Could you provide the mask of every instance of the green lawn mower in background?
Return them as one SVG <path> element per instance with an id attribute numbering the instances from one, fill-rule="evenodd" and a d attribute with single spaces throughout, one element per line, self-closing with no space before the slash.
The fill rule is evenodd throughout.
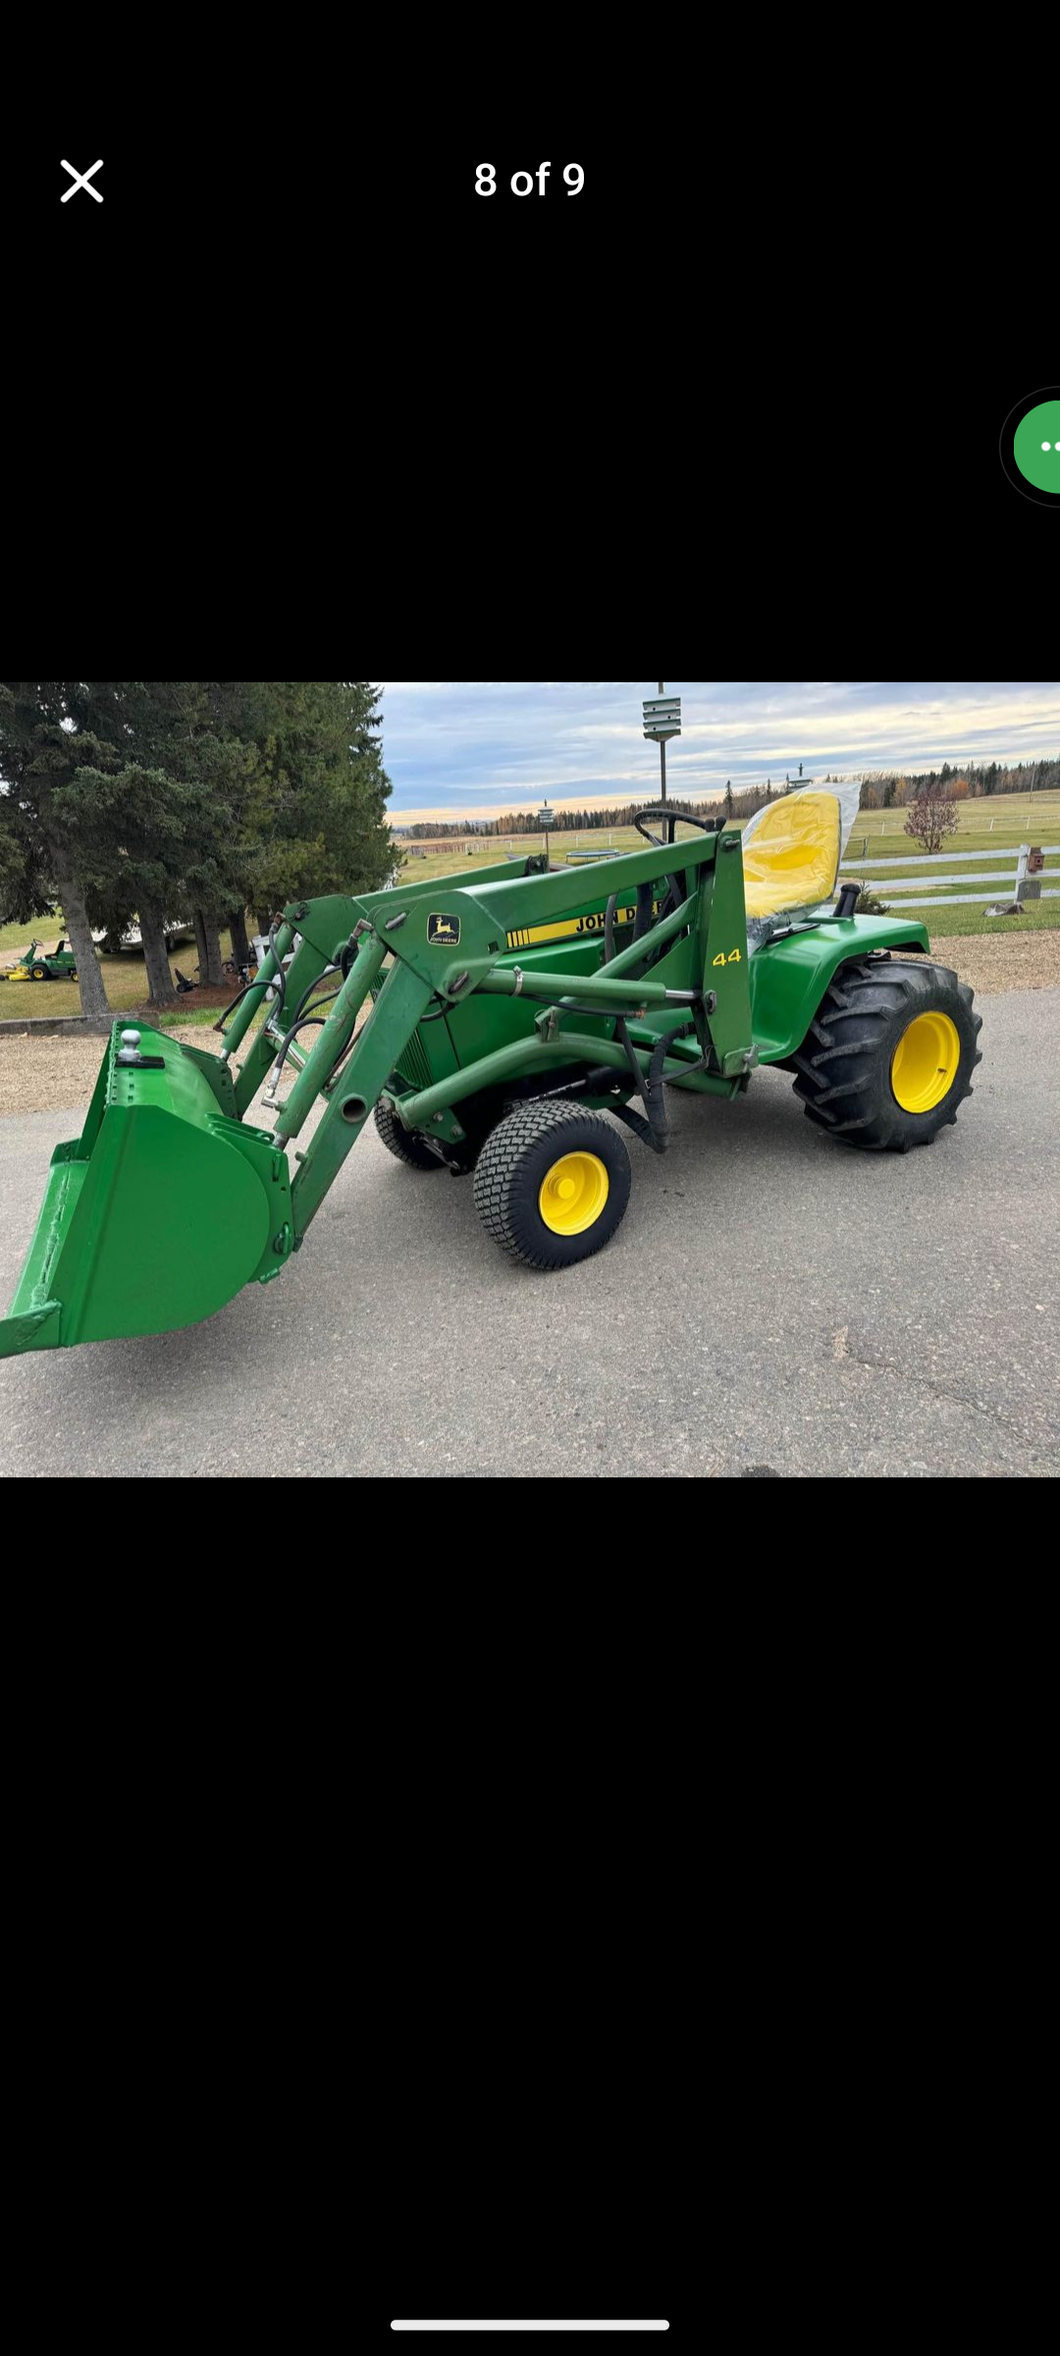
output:
<path id="1" fill-rule="evenodd" d="M 60 938 L 55 952 L 44 952 L 36 940 L 32 941 L 28 949 L 20 955 L 14 967 L 0 973 L 0 978 L 8 981 L 62 979 L 77 979 L 76 957 L 72 950 L 66 948 L 65 938 Z"/>
<path id="2" fill-rule="evenodd" d="M 28 1262 L 0 1336 L 0 1355 L 172 1330 L 210 1316 L 248 1283 L 280 1277 L 369 1119 L 405 1173 L 470 1173 L 485 1235 L 525 1269 L 559 1270 L 585 1259 L 616 1235 L 632 1188 L 629 1136 L 655 1155 L 667 1149 L 670 1092 L 733 1100 L 765 1064 L 784 1067 L 821 1138 L 877 1153 L 929 1144 L 970 1093 L 980 1025 L 969 987 L 931 959 L 921 923 L 852 913 L 857 886 L 837 887 L 843 832 L 840 796 L 815 787 L 767 806 L 742 834 L 656 806 L 637 816 L 644 847 L 603 863 L 545 871 L 541 858 L 376 893 L 292 902 L 272 929 L 263 966 L 230 1007 L 220 1053 L 182 1046 L 154 1029 L 114 1027 L 81 1137 L 57 1147 Z"/>

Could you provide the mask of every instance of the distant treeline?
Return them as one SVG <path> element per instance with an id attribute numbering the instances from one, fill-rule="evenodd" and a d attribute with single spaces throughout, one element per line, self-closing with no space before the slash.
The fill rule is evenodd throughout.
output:
<path id="1" fill-rule="evenodd" d="M 940 785 L 955 800 L 1060 788 L 1060 760 L 1041 760 L 1004 767 L 996 761 L 955 767 L 947 762 L 939 771 L 919 772 L 876 771 L 863 776 L 859 808 L 873 810 L 904 806 L 929 785 Z M 772 788 L 771 781 L 734 792 L 730 781 L 721 793 L 694 800 L 668 794 L 668 806 L 677 813 L 685 812 L 700 817 L 715 815 L 742 820 L 801 785 L 832 783 L 831 773 L 820 780 L 796 778 Z M 497 818 L 420 822 L 393 829 L 404 838 L 423 841 L 466 837 L 505 838 L 540 831 L 540 808 L 508 812 Z M 548 831 L 558 833 L 629 828 L 645 802 L 642 798 L 623 805 L 557 812 Z"/>
<path id="2" fill-rule="evenodd" d="M 393 830 L 412 840 L 454 839 L 463 836 L 503 838 L 540 831 L 540 808 L 506 813 L 500 818 L 419 822 L 402 828 L 399 824 Z M 730 783 L 720 795 L 708 800 L 690 800 L 668 793 L 667 804 L 672 810 L 702 816 L 719 812 L 724 816 L 747 817 L 785 792 L 784 786 L 774 791 L 769 783 L 734 793 Z M 556 813 L 550 824 L 550 833 L 610 830 L 631 827 L 638 811 L 650 805 L 641 797 L 626 804 L 588 810 L 569 810 Z"/>
<path id="3" fill-rule="evenodd" d="M 1043 760 L 1002 767 L 996 760 L 986 765 L 973 764 L 955 767 L 945 762 L 940 770 L 923 773 L 876 772 L 864 775 L 859 806 L 864 811 L 904 806 L 930 785 L 938 786 L 955 800 L 1055 789 L 1060 785 L 1060 760 Z"/>

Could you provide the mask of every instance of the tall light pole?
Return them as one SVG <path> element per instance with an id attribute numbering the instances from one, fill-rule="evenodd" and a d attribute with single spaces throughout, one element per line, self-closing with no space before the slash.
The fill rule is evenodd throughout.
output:
<path id="1" fill-rule="evenodd" d="M 661 802 L 666 804 L 666 779 L 665 744 L 668 739 L 681 734 L 680 697 L 666 698 L 663 683 L 659 683 L 658 698 L 646 700 L 643 705 L 644 727 L 645 738 L 659 741 L 661 762 Z"/>

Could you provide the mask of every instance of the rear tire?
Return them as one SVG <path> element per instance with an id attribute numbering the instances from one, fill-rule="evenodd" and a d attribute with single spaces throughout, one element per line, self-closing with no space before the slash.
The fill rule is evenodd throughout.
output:
<path id="1" fill-rule="evenodd" d="M 808 1117 L 845 1144 L 873 1151 L 904 1151 L 931 1142 L 941 1128 L 955 1121 L 959 1104 L 972 1094 L 971 1075 L 981 1056 L 976 1044 L 982 1018 L 973 1011 L 973 991 L 947 968 L 926 962 L 894 958 L 853 960 L 839 970 L 793 1063 L 797 1076 L 794 1086 Z"/>
<path id="2" fill-rule="evenodd" d="M 442 1170 L 446 1165 L 419 1133 L 405 1128 L 396 1112 L 381 1100 L 376 1105 L 374 1115 L 375 1126 L 382 1143 L 393 1156 L 407 1167 L 422 1171 Z"/>
<path id="3" fill-rule="evenodd" d="M 576 1264 L 599 1251 L 617 1230 L 628 1204 L 631 1182 L 629 1155 L 622 1137 L 600 1113 L 579 1111 L 567 1104 L 548 1099 L 525 1102 L 506 1116 L 490 1134 L 478 1158 L 474 1183 L 475 1207 L 486 1230 L 507 1255 L 536 1270 L 552 1270 Z"/>

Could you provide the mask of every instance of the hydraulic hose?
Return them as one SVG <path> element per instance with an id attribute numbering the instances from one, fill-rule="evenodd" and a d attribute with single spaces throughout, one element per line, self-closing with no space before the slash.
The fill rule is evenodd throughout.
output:
<path id="1" fill-rule="evenodd" d="M 253 981 L 244 984 L 230 1003 L 222 1012 L 212 1027 L 223 1034 L 224 1023 L 251 990 L 260 986 L 257 976 Z M 286 978 L 282 960 L 277 956 L 278 974 L 281 986 L 276 1008 L 277 1013 L 283 1005 Z M 270 929 L 269 944 L 275 956 L 275 925 Z M 302 1006 L 312 987 L 316 986 L 315 980 L 303 995 Z M 323 972 L 335 970 L 329 965 Z M 315 979 L 323 978 L 322 974 Z"/>
<path id="2" fill-rule="evenodd" d="M 284 958 L 293 945 L 293 930 L 284 922 L 271 928 L 270 944 L 257 978 L 241 994 L 241 1000 L 235 1002 L 236 1008 L 230 1029 L 224 1034 L 223 1057 L 229 1058 L 243 1041 L 255 1017 L 265 1002 L 267 993 L 277 976 L 282 978 Z M 276 971 L 270 974 L 265 970 L 271 964 Z"/>
<path id="3" fill-rule="evenodd" d="M 282 1147 L 298 1134 L 322 1086 L 332 1070 L 355 1027 L 356 1016 L 380 972 L 386 953 L 386 943 L 367 927 L 367 937 L 361 939 L 359 953 L 326 1018 L 320 1038 L 312 1047 L 305 1068 L 299 1075 L 283 1108 L 282 1123 L 276 1133 L 276 1143 Z"/>
<path id="4" fill-rule="evenodd" d="M 248 994 L 250 990 L 258 986 L 256 980 L 243 985 L 229 1005 L 224 1009 L 213 1026 L 213 1028 L 224 1035 L 224 1025 L 227 1019 L 241 1003 Z"/>
<path id="5" fill-rule="evenodd" d="M 338 988 L 317 1001 L 305 1013 L 301 1011 L 312 988 L 316 986 L 314 981 L 305 992 L 296 1015 L 283 1040 L 268 1076 L 270 1097 L 274 1097 L 289 1049 L 298 1032 L 312 1023 L 320 1020 L 319 1009 L 332 1003 L 339 994 Z"/>

